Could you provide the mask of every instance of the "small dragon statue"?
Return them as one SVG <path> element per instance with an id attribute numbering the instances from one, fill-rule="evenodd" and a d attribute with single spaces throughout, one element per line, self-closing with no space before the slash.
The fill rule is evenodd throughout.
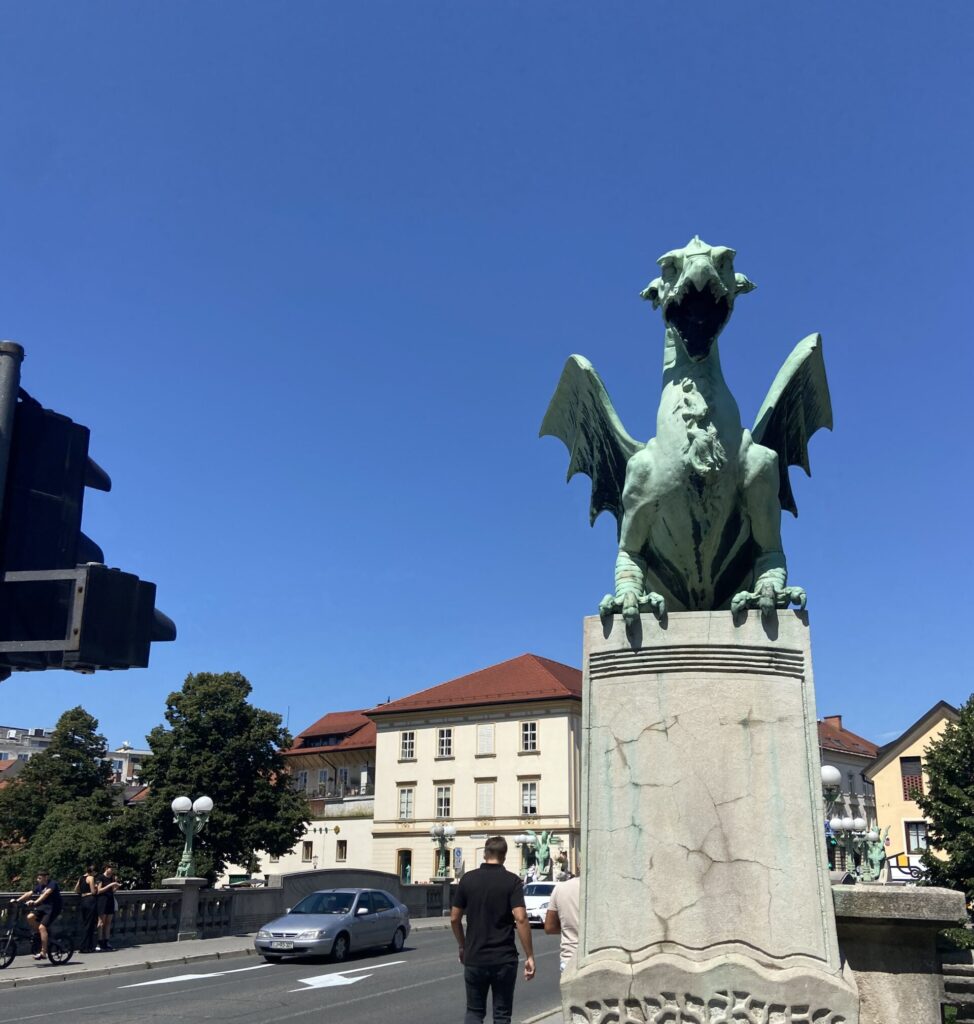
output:
<path id="1" fill-rule="evenodd" d="M 805 590 L 789 585 L 780 532 L 781 508 L 798 514 L 788 475 L 789 465 L 800 465 L 809 476 L 808 440 L 819 427 L 832 427 L 831 403 L 818 333 L 801 340 L 781 368 L 750 430 L 742 427 L 739 409 L 722 376 L 717 339 L 731 316 L 736 298 L 756 287 L 734 268 L 735 250 L 709 245 L 696 236 L 683 248 L 667 252 L 657 260 L 662 272 L 640 294 L 662 312 L 665 327 L 662 394 L 658 410 L 656 436 L 642 445 L 624 430 L 601 379 L 586 358 L 574 354 L 568 359 L 539 433 L 559 437 L 570 451 L 568 479 L 580 471 L 592 478 L 591 523 L 606 509 L 616 515 L 619 539 L 614 592 L 600 602 L 602 616 L 620 611 L 629 625 L 647 608 L 661 618 L 668 610 L 759 609 L 765 617 L 792 604 L 805 608 Z"/>

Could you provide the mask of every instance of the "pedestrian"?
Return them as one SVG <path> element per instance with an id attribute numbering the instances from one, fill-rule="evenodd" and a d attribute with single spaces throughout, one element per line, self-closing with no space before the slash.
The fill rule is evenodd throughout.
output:
<path id="1" fill-rule="evenodd" d="M 101 874 L 96 877 L 98 908 L 98 943 L 95 947 L 95 951 L 112 951 L 114 947 L 110 943 L 113 917 L 116 909 L 116 899 L 115 894 L 120 884 L 114 873 L 114 868 L 110 865 L 105 865 Z"/>
<path id="2" fill-rule="evenodd" d="M 63 903 L 59 885 L 50 875 L 46 869 L 38 870 L 35 886 L 11 902 L 15 903 L 24 902 L 32 908 L 27 918 L 30 928 L 40 937 L 40 949 L 34 956 L 34 960 L 45 960 L 48 954 L 49 930 L 61 912 Z"/>
<path id="3" fill-rule="evenodd" d="M 486 841 L 484 851 L 485 862 L 477 869 L 465 873 L 459 882 L 451 911 L 451 927 L 459 945 L 458 958 L 463 967 L 466 992 L 466 1010 L 464 1024 L 481 1024 L 486 1017 L 487 996 L 490 991 L 494 1024 L 510 1024 L 518 964 L 518 955 L 514 937 L 515 927 L 525 955 L 524 979 L 530 982 L 536 973 L 531 931 L 525 909 L 522 883 L 519 877 L 503 868 L 507 853 L 507 842 L 503 837 L 493 836 Z M 466 933 L 462 920 L 466 915 Z"/>
<path id="4" fill-rule="evenodd" d="M 560 953 L 560 972 L 564 971 L 577 952 L 579 924 L 580 879 L 577 875 L 556 885 L 550 899 L 544 923 L 544 931 L 548 934 L 561 934 Z"/>
<path id="5" fill-rule="evenodd" d="M 74 890 L 79 896 L 79 914 L 80 920 L 79 937 L 79 953 L 91 953 L 95 945 L 95 933 L 99 916 L 96 878 L 97 874 L 97 869 L 94 863 L 90 863 L 79 877 Z"/>

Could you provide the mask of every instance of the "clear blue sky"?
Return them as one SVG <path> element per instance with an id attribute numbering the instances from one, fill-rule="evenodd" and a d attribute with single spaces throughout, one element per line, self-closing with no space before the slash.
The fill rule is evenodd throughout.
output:
<path id="1" fill-rule="evenodd" d="M 307 2 L 32 3 L 2 4 L 0 334 L 27 347 L 23 384 L 44 403 L 92 427 L 92 454 L 114 478 L 112 494 L 89 493 L 84 525 L 112 563 L 158 583 L 158 604 L 179 624 L 178 642 L 155 646 L 149 670 L 91 676 L 22 674 L 0 684 L 0 723 L 46 726 L 79 701 L 98 718 L 111 743 L 140 742 L 188 671 L 240 669 L 253 681 L 255 703 L 288 714 L 296 732 L 327 711 L 372 705 L 527 651 L 580 665 L 580 623 L 611 585 L 615 539 L 610 515 L 589 530 L 587 479 L 564 483 L 568 453 L 537 429 L 567 354 L 580 351 L 596 364 L 629 431 L 652 435 L 660 380 L 662 322 L 636 294 L 656 273 L 655 257 L 694 235 L 738 249 L 737 268 L 757 283 L 720 339 L 724 369 L 748 423 L 790 348 L 810 331 L 822 331 L 836 426 L 811 441 L 812 481 L 792 471 L 801 519 L 784 518 L 791 579 L 809 590 L 819 714 L 842 713 L 850 728 L 883 742 L 937 701 L 968 697 L 970 620 L 972 180 L 971 79 L 972 5 L 711 3 Z"/>

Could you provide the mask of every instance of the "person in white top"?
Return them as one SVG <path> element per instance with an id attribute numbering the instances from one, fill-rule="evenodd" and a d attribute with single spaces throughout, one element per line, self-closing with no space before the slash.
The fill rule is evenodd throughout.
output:
<path id="1" fill-rule="evenodd" d="M 577 875 L 572 878 L 556 885 L 550 900 L 544 923 L 544 931 L 549 934 L 561 934 L 560 955 L 560 969 L 562 973 L 577 950 L 579 921 L 580 879 Z"/>

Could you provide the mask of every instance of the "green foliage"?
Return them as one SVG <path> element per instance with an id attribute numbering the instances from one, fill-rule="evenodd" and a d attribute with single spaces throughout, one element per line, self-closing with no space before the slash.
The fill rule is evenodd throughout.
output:
<path id="1" fill-rule="evenodd" d="M 310 815 L 306 797 L 292 789 L 281 752 L 293 742 L 279 715 L 254 707 L 247 700 L 252 688 L 240 673 L 197 673 L 188 676 L 181 691 L 170 694 L 165 715 L 169 728 L 158 726 L 147 737 L 152 754 L 143 767 L 142 778 L 150 787 L 150 797 L 138 812 L 139 835 L 134 837 L 132 856 L 141 862 L 142 880 L 156 882 L 175 872 L 183 846 L 183 836 L 174 822 L 170 806 L 174 797 L 208 795 L 214 802 L 214 811 L 194 844 L 198 872 L 212 878 L 221 873 L 227 863 L 238 863 L 258 871 L 255 851 L 261 848 L 278 857 L 290 851 L 302 834 Z"/>
<path id="2" fill-rule="evenodd" d="M 940 934 L 949 946 L 955 949 L 966 950 L 974 949 L 974 931 L 964 928 L 951 928 L 943 931 Z"/>
<path id="3" fill-rule="evenodd" d="M 49 746 L 25 763 L 19 775 L 0 792 L 0 885 L 10 886 L 17 877 L 27 877 L 40 866 L 48 866 L 57 878 L 56 871 L 68 873 L 61 881 L 80 872 L 85 850 L 97 850 L 103 824 L 114 806 L 105 738 L 97 732 L 98 722 L 79 706 L 66 711 L 58 720 Z M 96 852 L 96 860 L 104 858 L 105 850 Z M 68 857 L 73 842 L 74 854 Z"/>
<path id="4" fill-rule="evenodd" d="M 969 905 L 974 899 L 974 695 L 960 709 L 959 721 L 948 724 L 939 738 L 930 744 L 924 754 L 924 765 L 929 784 L 925 793 L 917 796 L 916 801 L 928 822 L 928 840 L 930 848 L 923 855 L 923 864 L 927 872 L 925 883 L 964 891 Z M 933 853 L 934 848 L 947 856 L 944 861 Z"/>

